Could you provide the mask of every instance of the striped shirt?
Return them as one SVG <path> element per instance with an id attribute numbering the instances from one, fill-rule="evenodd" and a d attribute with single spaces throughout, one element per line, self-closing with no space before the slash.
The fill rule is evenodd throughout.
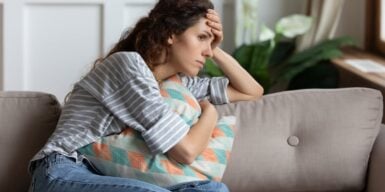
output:
<path id="1" fill-rule="evenodd" d="M 55 130 L 43 148 L 33 157 L 32 161 L 43 158 L 51 153 L 56 152 L 79 160 L 83 158 L 76 150 L 95 141 L 101 137 L 113 134 L 120 133 L 124 128 L 129 127 L 141 132 L 142 136 L 152 153 L 165 153 L 182 139 L 187 133 L 190 127 L 175 113 L 174 113 L 164 101 L 160 94 L 159 86 L 152 73 L 140 55 L 135 52 L 119 52 L 110 56 L 78 82 L 75 85 L 71 95 L 68 101 L 63 107 L 62 112 Z M 228 103 L 228 98 L 226 92 L 226 88 L 229 82 L 227 78 L 222 77 L 208 78 L 180 76 L 183 83 L 192 93 L 199 100 L 207 98 L 214 104 L 221 104 Z"/>

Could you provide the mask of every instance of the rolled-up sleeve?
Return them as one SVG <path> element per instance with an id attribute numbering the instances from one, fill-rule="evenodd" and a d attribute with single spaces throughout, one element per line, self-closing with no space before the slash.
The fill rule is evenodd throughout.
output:
<path id="1" fill-rule="evenodd" d="M 144 140 L 152 153 L 165 153 L 182 139 L 187 133 L 190 128 L 180 116 L 172 111 L 168 105 L 164 101 L 160 94 L 158 85 L 148 67 L 137 53 L 131 53 L 125 52 L 112 55 L 101 64 L 78 83 L 98 100 L 115 116 L 123 122 L 129 127 L 133 128 L 141 132 Z"/>
<path id="2" fill-rule="evenodd" d="M 181 76 L 181 78 L 183 83 L 199 101 L 206 98 L 210 100 L 213 104 L 224 104 L 229 103 L 229 101 L 227 93 L 227 89 L 229 82 L 229 80 L 225 77 L 215 77 L 211 78 L 207 77 L 195 77 Z"/>

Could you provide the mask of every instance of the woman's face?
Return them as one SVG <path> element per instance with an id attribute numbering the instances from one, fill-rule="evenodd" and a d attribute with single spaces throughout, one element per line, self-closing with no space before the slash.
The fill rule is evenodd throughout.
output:
<path id="1" fill-rule="evenodd" d="M 201 18 L 197 23 L 186 30 L 186 31 L 179 35 L 174 35 L 167 41 L 171 44 L 169 53 L 168 62 L 177 72 L 182 73 L 189 76 L 196 76 L 201 69 L 203 68 L 206 58 L 213 56 L 211 45 L 213 39 L 213 35 L 210 28 L 207 24 L 207 18 Z"/>

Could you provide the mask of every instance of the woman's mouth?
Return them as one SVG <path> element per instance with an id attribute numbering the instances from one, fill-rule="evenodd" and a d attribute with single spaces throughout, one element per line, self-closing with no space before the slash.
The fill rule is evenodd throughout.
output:
<path id="1" fill-rule="evenodd" d="M 202 61 L 197 60 L 198 65 L 199 63 L 200 68 L 203 68 L 204 66 L 204 62 Z"/>

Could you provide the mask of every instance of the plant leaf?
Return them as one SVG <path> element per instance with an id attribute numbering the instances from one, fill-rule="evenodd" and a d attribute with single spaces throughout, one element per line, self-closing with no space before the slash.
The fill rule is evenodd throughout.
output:
<path id="1" fill-rule="evenodd" d="M 259 38 L 260 41 L 266 41 L 274 39 L 275 35 L 274 31 L 269 28 L 266 25 L 262 25 Z"/>
<path id="2" fill-rule="evenodd" d="M 295 42 L 293 41 L 282 41 L 277 44 L 275 49 L 273 51 L 269 61 L 269 67 L 275 67 L 282 64 L 288 60 L 291 56 L 295 50 Z"/>
<path id="3" fill-rule="evenodd" d="M 203 73 L 209 76 L 214 77 L 223 76 L 224 74 L 221 70 L 214 62 L 212 59 L 206 59 L 205 65 L 204 66 Z"/>
<path id="4" fill-rule="evenodd" d="M 303 35 L 304 34 L 310 29 L 312 22 L 312 18 L 308 16 L 300 14 L 295 14 L 288 16 L 281 19 L 277 22 L 276 27 L 276 32 L 282 34 L 286 37 L 289 38 L 293 38 L 299 35 Z"/>
<path id="5" fill-rule="evenodd" d="M 232 55 L 241 65 L 244 69 L 248 70 L 251 63 L 253 51 L 254 51 L 255 45 L 247 45 L 243 44 L 234 51 Z"/>
<path id="6" fill-rule="evenodd" d="M 252 57 L 251 63 L 249 69 L 248 67 L 248 72 L 263 86 L 266 91 L 270 88 L 271 84 L 269 72 L 269 66 L 268 66 L 270 58 L 271 58 L 271 54 L 275 47 L 275 42 L 271 40 L 269 41 L 259 42 L 254 44 L 255 46 Z"/>
<path id="7" fill-rule="evenodd" d="M 351 45 L 355 44 L 354 40 L 350 37 L 346 36 L 342 37 L 330 40 L 326 40 L 316 45 L 301 52 L 297 53 L 292 56 L 288 62 L 290 64 L 298 64 L 306 61 L 326 50 L 339 48 L 339 47 L 347 45 Z"/>
<path id="8" fill-rule="evenodd" d="M 337 88 L 338 86 L 338 82 L 339 76 L 338 69 L 334 65 L 327 61 L 322 61 L 313 66 L 308 68 L 291 79 L 288 85 L 288 90 L 300 89 L 313 88 Z"/>
<path id="9" fill-rule="evenodd" d="M 323 60 L 327 60 L 338 57 L 342 55 L 342 53 L 340 50 L 336 49 L 330 49 L 322 52 L 321 54 L 315 55 L 310 59 L 304 62 L 294 66 L 289 66 L 280 73 L 282 74 L 279 78 L 282 80 L 286 81 L 290 81 L 293 77 L 297 75 L 306 69 L 315 65 L 321 61 Z"/>

